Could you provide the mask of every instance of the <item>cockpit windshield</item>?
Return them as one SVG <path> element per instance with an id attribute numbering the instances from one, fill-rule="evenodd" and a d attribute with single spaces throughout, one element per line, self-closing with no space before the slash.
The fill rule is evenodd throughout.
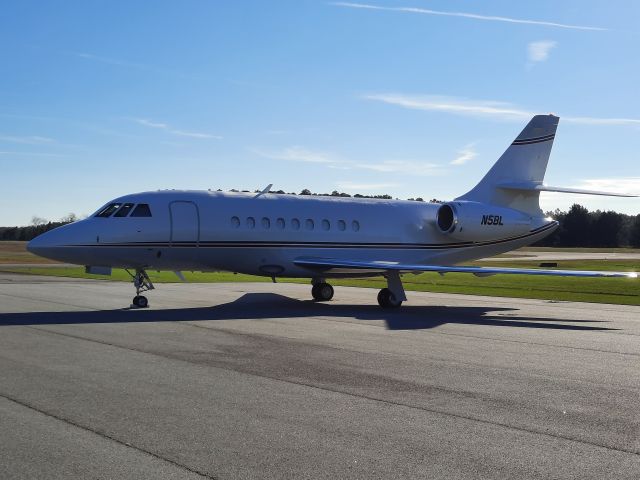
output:
<path id="1" fill-rule="evenodd" d="M 112 215 L 115 211 L 119 209 L 122 204 L 120 203 L 111 203 L 105 207 L 95 215 L 95 217 L 99 217 L 106 218 Z"/>
<path id="2" fill-rule="evenodd" d="M 126 203 L 122 205 L 122 206 L 114 215 L 114 217 L 126 217 L 132 209 L 134 205 L 133 203 Z"/>
<path id="3" fill-rule="evenodd" d="M 148 204 L 119 203 L 110 203 L 93 216 L 97 217 L 106 218 L 110 217 L 114 218 L 119 217 L 119 218 L 128 217 L 152 217 L 151 210 Z"/>

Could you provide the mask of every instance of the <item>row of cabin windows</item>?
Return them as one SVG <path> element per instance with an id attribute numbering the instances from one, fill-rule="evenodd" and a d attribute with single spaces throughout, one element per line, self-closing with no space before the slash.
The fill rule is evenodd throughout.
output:
<path id="1" fill-rule="evenodd" d="M 121 203 L 111 203 L 98 212 L 95 217 L 107 218 L 110 217 L 150 217 L 152 216 L 150 208 L 148 204 Z"/>
<path id="2" fill-rule="evenodd" d="M 315 230 L 315 222 L 312 218 L 302 221 L 297 218 L 292 218 L 289 222 L 289 227 L 293 230 L 299 230 L 303 227 L 307 230 Z M 257 223 L 255 217 L 247 217 L 244 223 L 247 228 L 252 229 L 256 228 Z M 274 223 L 274 227 L 280 230 L 284 230 L 287 225 L 284 218 L 277 218 Z M 318 224 L 322 230 L 327 231 L 331 230 L 332 226 L 330 220 L 324 219 Z M 263 217 L 260 222 L 262 229 L 270 229 L 272 225 L 271 219 L 267 217 Z M 344 220 L 338 220 L 335 225 L 338 230 L 343 231 L 347 230 L 347 222 Z M 235 228 L 240 228 L 242 223 L 239 217 L 233 216 L 231 219 L 231 225 Z M 354 220 L 350 226 L 352 231 L 356 232 L 360 230 L 360 225 L 358 221 Z"/>

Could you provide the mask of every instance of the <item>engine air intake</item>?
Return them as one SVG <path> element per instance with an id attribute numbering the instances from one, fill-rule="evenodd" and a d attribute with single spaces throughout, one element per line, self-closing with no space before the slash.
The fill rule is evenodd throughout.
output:
<path id="1" fill-rule="evenodd" d="M 437 209 L 436 220 L 437 228 L 441 233 L 461 241 L 473 241 L 473 242 L 511 237 L 525 234 L 531 230 L 532 217 L 520 211 L 477 202 L 457 201 L 443 204 Z"/>
<path id="2" fill-rule="evenodd" d="M 451 233 L 455 229 L 457 222 L 457 218 L 456 213 L 454 209 L 451 205 L 447 204 L 443 204 L 438 210 L 437 215 L 437 223 L 440 230 L 444 233 Z"/>

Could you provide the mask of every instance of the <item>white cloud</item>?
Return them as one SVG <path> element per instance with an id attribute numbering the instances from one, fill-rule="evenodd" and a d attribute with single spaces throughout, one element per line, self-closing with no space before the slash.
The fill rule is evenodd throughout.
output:
<path id="1" fill-rule="evenodd" d="M 462 165 L 473 159 L 478 155 L 474 148 L 474 144 L 469 144 L 457 152 L 458 154 L 456 158 L 449 163 L 452 165 Z"/>
<path id="2" fill-rule="evenodd" d="M 567 211 L 572 205 L 577 203 L 591 210 L 611 210 L 636 216 L 639 212 L 639 198 L 610 197 L 591 195 L 581 195 L 550 192 L 541 192 L 540 204 L 543 211 L 549 211 L 557 209 Z M 632 195 L 640 195 L 640 177 L 632 177 L 616 178 L 608 178 L 588 179 L 578 180 L 569 187 Z"/>
<path id="3" fill-rule="evenodd" d="M 196 132 L 191 132 L 187 131 L 170 129 L 169 132 L 175 135 L 180 136 L 193 138 L 210 139 L 222 139 L 223 137 L 218 135 L 214 135 L 206 133 Z"/>
<path id="4" fill-rule="evenodd" d="M 169 128 L 167 124 L 155 122 L 145 119 L 135 119 L 136 122 L 142 125 L 152 128 L 165 129 Z"/>
<path id="5" fill-rule="evenodd" d="M 371 191 L 378 190 L 386 188 L 391 188 L 399 186 L 397 183 L 363 183 L 348 181 L 341 181 L 334 184 L 339 188 L 345 190 L 361 190 Z"/>
<path id="6" fill-rule="evenodd" d="M 524 109 L 509 103 L 503 102 L 470 99 L 455 97 L 428 95 L 418 95 L 394 93 L 384 93 L 382 94 L 372 94 L 364 95 L 363 98 L 381 102 L 409 109 L 440 112 L 464 116 L 471 116 L 492 118 L 497 120 L 520 121 L 529 119 L 537 113 L 533 110 Z M 563 118 L 561 114 L 561 121 L 570 123 L 594 125 L 640 125 L 640 118 L 625 118 L 615 117 L 611 118 L 601 117 L 569 116 Z"/>
<path id="7" fill-rule="evenodd" d="M 348 170 L 358 169 L 376 171 L 374 172 L 427 176 L 440 175 L 446 173 L 445 169 L 440 165 L 432 163 L 426 162 L 403 160 L 387 160 L 374 163 L 356 162 L 331 153 L 310 150 L 306 148 L 298 146 L 292 146 L 276 151 L 268 151 L 257 149 L 250 149 L 253 153 L 269 159 L 321 164 L 331 169 Z"/>
<path id="8" fill-rule="evenodd" d="M 528 59 L 530 64 L 532 64 L 546 61 L 548 59 L 550 51 L 557 46 L 557 42 L 549 40 L 544 40 L 542 41 L 538 41 L 532 42 L 528 44 Z"/>
<path id="9" fill-rule="evenodd" d="M 299 146 L 291 146 L 278 151 L 267 151 L 256 149 L 251 149 L 252 152 L 269 159 L 295 161 L 309 163 L 316 163 L 332 165 L 337 165 L 345 162 L 344 160 L 332 154 L 310 150 Z"/>
<path id="10" fill-rule="evenodd" d="M 563 121 L 580 124 L 593 125 L 640 125 L 640 119 L 628 118 L 609 118 L 587 117 L 563 117 Z"/>
<path id="11" fill-rule="evenodd" d="M 472 116 L 486 116 L 509 120 L 520 120 L 531 117 L 535 113 L 516 108 L 509 103 L 479 100 L 473 100 L 462 98 L 428 95 L 410 95 L 394 93 L 385 93 L 383 94 L 377 94 L 365 95 L 363 98 L 399 106 L 410 109 L 433 111 L 437 111 L 459 115 Z"/>
<path id="12" fill-rule="evenodd" d="M 368 4 L 345 2 L 335 2 L 331 4 L 339 7 L 400 12 L 418 14 L 441 16 L 458 17 L 476 20 L 522 24 L 543 26 L 567 29 L 598 31 L 606 31 L 607 28 L 566 24 L 553 22 L 512 18 L 508 17 L 485 15 L 463 12 L 456 12 L 442 11 L 412 7 L 386 7 Z"/>
<path id="13" fill-rule="evenodd" d="M 46 137 L 36 136 L 14 136 L 0 135 L 0 141 L 5 142 L 17 143 L 22 144 L 31 144 L 29 145 L 40 144 L 51 143 L 55 141 L 54 139 Z"/>
<path id="14" fill-rule="evenodd" d="M 356 168 L 371 170 L 384 173 L 398 173 L 410 175 L 429 176 L 441 175 L 447 172 L 445 170 L 441 165 L 425 162 L 401 160 L 388 160 L 377 163 L 358 163 L 353 166 Z"/>
<path id="15" fill-rule="evenodd" d="M 576 188 L 601 191 L 624 194 L 636 195 L 640 194 L 640 177 L 625 177 L 621 178 L 609 178 L 587 179 L 581 180 L 572 188 Z"/>
<path id="16" fill-rule="evenodd" d="M 173 128 L 169 125 L 165 123 L 157 122 L 142 118 L 137 118 L 132 119 L 139 124 L 150 128 L 159 129 L 163 130 L 171 134 L 178 136 L 202 139 L 223 139 L 222 136 L 199 132 L 194 132 L 181 130 Z"/>

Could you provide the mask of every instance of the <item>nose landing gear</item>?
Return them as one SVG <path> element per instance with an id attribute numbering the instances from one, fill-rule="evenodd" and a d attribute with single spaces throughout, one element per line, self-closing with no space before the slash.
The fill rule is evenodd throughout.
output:
<path id="1" fill-rule="evenodd" d="M 145 270 L 143 269 L 136 269 L 135 275 L 127 270 L 126 271 L 132 278 L 133 283 L 136 289 L 136 295 L 133 299 L 132 306 L 138 308 L 147 308 L 149 304 L 147 298 L 139 293 L 152 290 L 155 288 L 149 278 Z"/>
<path id="2" fill-rule="evenodd" d="M 135 306 L 139 308 L 147 308 L 148 306 L 148 299 L 144 296 L 140 295 L 136 295 L 131 303 Z"/>

